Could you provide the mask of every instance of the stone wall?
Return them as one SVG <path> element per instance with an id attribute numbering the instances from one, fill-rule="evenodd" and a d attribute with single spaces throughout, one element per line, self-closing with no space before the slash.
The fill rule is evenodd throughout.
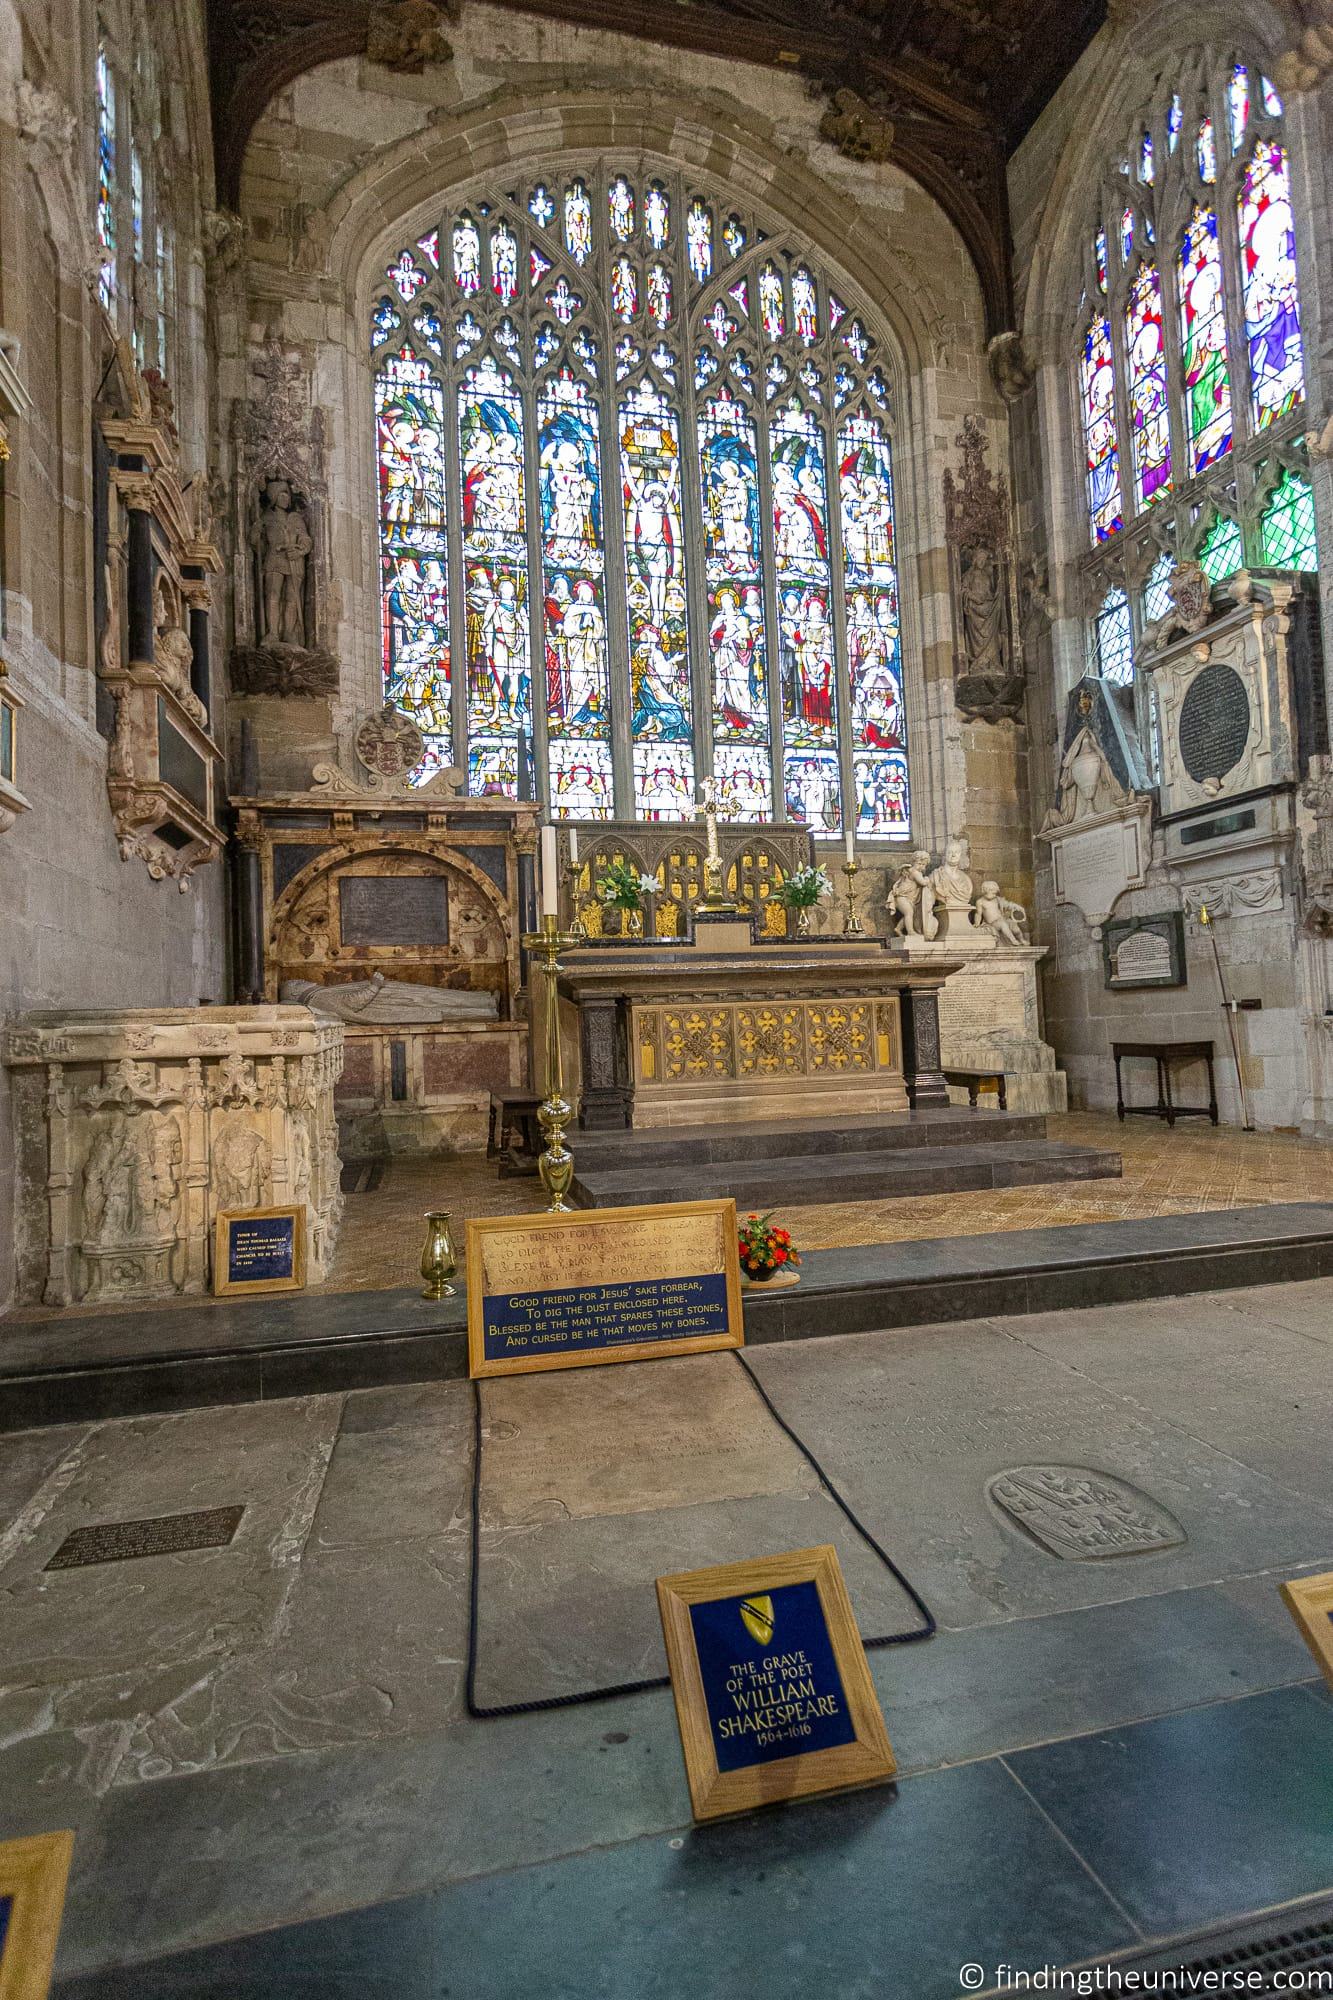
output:
<path id="1" fill-rule="evenodd" d="M 330 643 L 341 664 L 336 693 L 304 703 L 299 732 L 277 699 L 247 701 L 262 786 L 289 769 L 295 738 L 313 745 L 324 729 L 345 745 L 356 719 L 379 699 L 379 647 L 370 390 L 365 340 L 367 305 L 390 254 L 411 234 L 434 224 L 447 193 L 512 170 L 643 149 L 680 162 L 770 208 L 776 223 L 802 232 L 831 271 L 843 270 L 874 307 L 895 358 L 896 453 L 907 703 L 918 840 L 938 854 L 948 833 L 967 824 L 979 869 L 996 872 L 1021 899 L 1030 886 L 1025 733 L 1021 725 L 964 724 L 953 702 L 955 645 L 943 524 L 942 480 L 965 416 L 981 421 L 996 470 L 1007 476 L 1007 426 L 987 368 L 980 286 L 960 237 L 930 197 L 894 166 L 849 162 L 818 135 L 823 102 L 799 77 L 474 5 L 449 30 L 454 59 L 410 76 L 353 57 L 325 64 L 276 96 L 256 126 L 246 154 L 240 200 L 246 242 L 233 290 L 221 309 L 220 395 L 223 412 L 258 394 L 257 367 L 272 336 L 298 369 L 294 408 L 318 412 L 327 448 Z M 883 922 L 883 870 L 867 864 L 861 906 Z"/>
<path id="2" fill-rule="evenodd" d="M 0 325 L 19 342 L 17 371 L 32 408 L 7 415 L 11 457 L 4 466 L 2 653 L 10 684 L 21 697 L 18 784 L 31 806 L 0 839 L 0 1017 L 54 1006 L 178 1004 L 225 997 L 222 868 L 203 869 L 185 895 L 171 882 L 152 881 L 142 861 L 119 857 L 107 795 L 107 740 L 97 727 L 92 526 L 92 410 L 112 353 L 112 330 L 93 285 L 94 133 L 91 117 L 98 14 L 91 0 L 4 0 L 0 7 L 0 235 L 8 247 L 0 271 Z M 119 54 L 153 48 L 161 92 L 133 107 L 142 144 L 170 198 L 176 234 L 175 346 L 181 455 L 187 477 L 205 470 L 208 368 L 203 337 L 203 229 L 211 195 L 201 7 L 196 0 L 154 0 L 150 17 L 126 4 L 99 10 Z M 14 1152 L 7 1075 L 0 1073 L 0 1310 L 13 1293 Z"/>

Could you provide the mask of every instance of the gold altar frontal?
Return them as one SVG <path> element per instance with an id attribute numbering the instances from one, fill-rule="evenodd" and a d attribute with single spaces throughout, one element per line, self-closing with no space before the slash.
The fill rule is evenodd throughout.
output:
<path id="1" fill-rule="evenodd" d="M 902 1000 L 910 992 L 933 998 L 957 962 L 913 963 L 878 940 L 753 940 L 748 920 L 701 925 L 693 943 L 571 949 L 561 955 L 562 1030 L 586 1128 L 653 1127 L 870 1114 L 908 1109 Z M 908 1032 L 920 1041 L 921 1010 L 916 1008 Z M 937 1071 L 938 1052 L 915 1050 Z"/>

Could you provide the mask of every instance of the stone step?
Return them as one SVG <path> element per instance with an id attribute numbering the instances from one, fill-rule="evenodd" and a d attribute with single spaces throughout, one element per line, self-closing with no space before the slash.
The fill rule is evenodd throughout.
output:
<path id="1" fill-rule="evenodd" d="M 677 1163 L 767 1161 L 779 1157 L 881 1152 L 995 1143 L 1046 1138 L 1046 1119 L 1041 1113 L 1006 1113 L 951 1105 L 923 1111 L 886 1112 L 864 1118 L 751 1121 L 745 1123 L 653 1127 L 611 1131 L 572 1131 L 569 1140 L 579 1166 L 590 1171 L 629 1171 Z"/>
<path id="2" fill-rule="evenodd" d="M 592 1208 L 732 1196 L 740 1209 L 898 1198 L 1121 1176 L 1121 1157 L 1117 1152 L 1039 1139 L 1018 1139 L 1005 1144 L 929 1146 L 908 1150 L 837 1152 L 822 1156 L 780 1154 L 765 1159 L 648 1163 L 613 1170 L 589 1167 L 576 1156 L 576 1173 L 570 1197 L 577 1206 Z"/>

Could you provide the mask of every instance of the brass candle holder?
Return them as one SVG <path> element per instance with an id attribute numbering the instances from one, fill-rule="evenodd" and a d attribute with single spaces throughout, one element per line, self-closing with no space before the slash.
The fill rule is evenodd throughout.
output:
<path id="1" fill-rule="evenodd" d="M 860 864 L 853 859 L 842 864 L 842 872 L 846 881 L 847 911 L 843 932 L 843 937 L 863 937 L 867 935 L 856 908 L 855 898 L 856 890 L 856 878 L 860 870 Z"/>
<path id="2" fill-rule="evenodd" d="M 574 1112 L 564 1096 L 558 1009 L 559 951 L 575 943 L 572 934 L 561 932 L 556 915 L 545 914 L 537 931 L 523 936 L 523 945 L 541 964 L 544 976 L 545 1095 L 536 1115 L 547 1145 L 538 1162 L 538 1173 L 549 1197 L 547 1213 L 573 1212 L 565 1198 L 574 1174 L 574 1159 L 565 1142 L 565 1130 Z"/>
<path id="3" fill-rule="evenodd" d="M 457 1268 L 456 1254 L 450 1231 L 450 1211 L 427 1211 L 424 1218 L 428 1226 L 421 1258 L 421 1275 L 428 1281 L 421 1295 L 427 1299 L 438 1300 L 455 1295 L 455 1287 L 447 1281 L 455 1275 Z"/>
<path id="4" fill-rule="evenodd" d="M 567 861 L 564 866 L 564 876 L 567 887 L 570 918 L 568 937 L 571 946 L 580 946 L 588 943 L 588 933 L 579 913 L 577 886 L 582 870 L 581 864 L 576 861 Z"/>

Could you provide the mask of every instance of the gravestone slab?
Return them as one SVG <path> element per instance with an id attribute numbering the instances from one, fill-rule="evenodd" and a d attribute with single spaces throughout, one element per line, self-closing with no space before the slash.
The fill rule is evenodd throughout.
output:
<path id="1" fill-rule="evenodd" d="M 993 1478 L 987 1489 L 992 1502 L 1053 1555 L 1064 1560 L 1085 1561 L 1147 1553 L 1181 1545 L 1187 1536 L 1172 1515 L 1130 1483 L 1086 1468 L 1054 1465 L 1020 1466 Z"/>

